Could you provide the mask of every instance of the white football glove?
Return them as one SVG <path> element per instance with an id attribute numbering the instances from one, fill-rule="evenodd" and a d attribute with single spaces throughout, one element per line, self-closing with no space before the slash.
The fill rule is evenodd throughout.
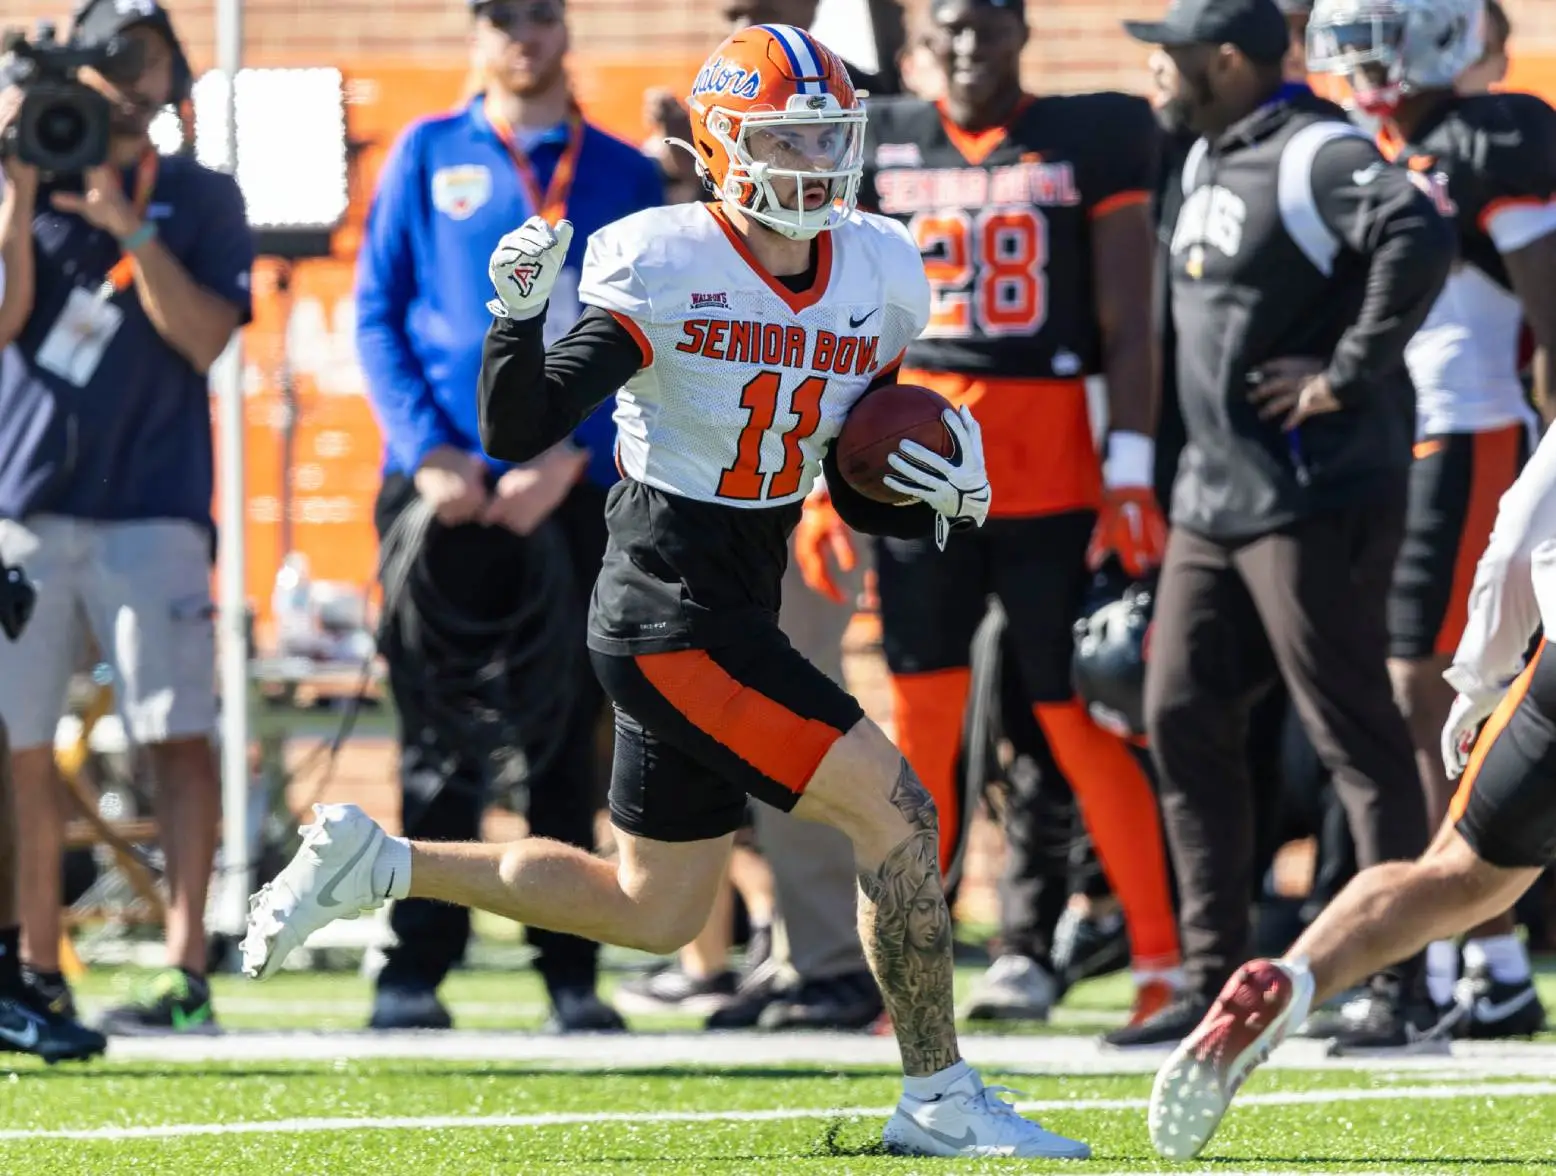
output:
<path id="1" fill-rule="evenodd" d="M 1496 708 L 1502 696 L 1500 692 L 1485 692 L 1472 694 L 1461 693 L 1456 696 L 1442 734 L 1441 748 L 1446 775 L 1450 780 L 1458 778 L 1464 770 L 1474 747 L 1479 728 Z"/>
<path id="2" fill-rule="evenodd" d="M 936 546 L 943 551 L 952 524 L 965 518 L 981 528 L 988 515 L 991 493 L 985 469 L 980 427 L 968 408 L 963 406 L 957 410 L 946 409 L 942 417 L 955 442 L 954 456 L 948 459 L 911 440 L 904 439 L 886 461 L 897 474 L 883 477 L 882 484 L 899 493 L 908 495 L 927 504 L 937 512 L 935 534 Z"/>
<path id="3" fill-rule="evenodd" d="M 532 216 L 519 227 L 501 238 L 490 258 L 488 273 L 499 298 L 487 304 L 493 315 L 518 320 L 531 319 L 542 312 L 568 252 L 573 233 L 571 221 L 559 220 L 553 230 L 541 216 Z"/>

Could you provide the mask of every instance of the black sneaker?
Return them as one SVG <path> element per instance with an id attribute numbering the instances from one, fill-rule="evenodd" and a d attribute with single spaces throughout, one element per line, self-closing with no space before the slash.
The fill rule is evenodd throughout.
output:
<path id="1" fill-rule="evenodd" d="M 60 972 L 41 973 L 23 968 L 23 984 L 39 1006 L 59 1017 L 71 1020 L 79 1019 L 71 988 Z"/>
<path id="2" fill-rule="evenodd" d="M 25 991 L 18 995 L 0 999 L 0 1050 L 34 1055 L 51 1064 L 68 1060 L 86 1060 L 104 1053 L 107 1040 L 103 1034 L 82 1025 L 72 1018 L 63 1017 L 51 1011 L 29 992 Z"/>
<path id="3" fill-rule="evenodd" d="M 627 1032 L 627 1027 L 619 1012 L 601 999 L 593 989 L 584 987 L 568 988 L 559 987 L 551 990 L 552 1012 L 543 1028 L 543 1032 L 554 1033 L 593 1032 L 608 1033 Z"/>
<path id="4" fill-rule="evenodd" d="M 1056 924 L 1049 964 L 1062 989 L 1066 990 L 1084 979 L 1113 973 L 1128 967 L 1130 962 L 1130 949 L 1123 914 L 1117 911 L 1095 919 L 1067 907 Z"/>
<path id="5" fill-rule="evenodd" d="M 742 978 L 733 997 L 706 1018 L 703 1028 L 710 1030 L 750 1029 L 756 1026 L 763 1011 L 776 1000 L 791 993 L 797 986 L 789 986 L 780 982 L 781 967 L 769 956 L 762 965 L 747 972 Z"/>
<path id="6" fill-rule="evenodd" d="M 1118 1049 L 1176 1046 L 1194 1030 L 1209 1011 L 1210 1002 L 1196 996 L 1183 993 L 1159 1011 L 1138 1024 L 1127 1025 L 1103 1034 L 1100 1040 L 1104 1045 Z"/>
<path id="7" fill-rule="evenodd" d="M 630 1014 L 649 1015 L 678 1013 L 705 1016 L 722 1007 L 735 997 L 738 980 L 734 972 L 727 970 L 711 977 L 695 978 L 688 975 L 677 966 L 669 966 L 623 982 L 616 988 L 613 1001 L 622 1010 Z"/>
<path id="8" fill-rule="evenodd" d="M 190 974 L 179 968 L 168 968 L 156 973 L 138 987 L 128 1004 L 109 1010 L 98 1023 L 101 1031 L 110 1036 L 150 1036 L 168 1034 L 216 1035 L 222 1031 L 216 1021 L 207 980 Z"/>
<path id="9" fill-rule="evenodd" d="M 381 1031 L 412 1030 L 426 1030 L 439 1031 L 452 1029 L 452 1016 L 432 988 L 383 985 L 377 989 L 368 1028 Z"/>
<path id="10" fill-rule="evenodd" d="M 1546 1029 L 1545 1010 L 1531 978 L 1517 983 L 1497 982 L 1484 967 L 1468 970 L 1455 986 L 1455 1003 L 1463 1009 L 1463 1015 L 1454 1028 L 1454 1036 L 1479 1040 L 1529 1037 Z"/>
<path id="11" fill-rule="evenodd" d="M 873 976 L 867 970 L 823 979 L 802 981 L 795 989 L 778 997 L 762 1009 L 757 1021 L 757 1027 L 769 1031 L 803 1029 L 814 1030 L 858 1030 L 870 1027 L 884 1010 L 884 1003 Z"/>
<path id="12" fill-rule="evenodd" d="M 1376 1053 L 1386 1056 L 1402 1052 L 1447 1053 L 1454 1023 L 1460 1018 L 1459 1010 L 1451 1009 L 1446 1015 L 1425 998 L 1413 999 L 1402 996 L 1398 983 L 1390 977 L 1380 976 L 1371 981 L 1367 991 L 1344 1004 L 1333 1021 L 1326 1019 L 1304 1027 L 1303 1037 L 1328 1037 L 1330 1056 L 1365 1057 Z"/>

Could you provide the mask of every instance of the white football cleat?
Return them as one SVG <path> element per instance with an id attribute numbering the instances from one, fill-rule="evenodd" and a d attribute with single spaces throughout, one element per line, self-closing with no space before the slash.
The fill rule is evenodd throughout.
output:
<path id="1" fill-rule="evenodd" d="M 392 852 L 405 854 L 404 871 L 408 880 L 409 858 L 406 845 L 390 838 L 361 808 L 351 804 L 313 805 L 316 822 L 302 828 L 303 843 L 291 862 L 272 880 L 251 897 L 247 933 L 241 947 L 245 974 L 262 980 L 274 974 L 289 955 L 319 929 L 339 919 L 350 919 L 382 906 L 388 895 L 375 894 L 372 878 L 375 861 L 386 846 Z"/>
<path id="2" fill-rule="evenodd" d="M 1064 1159 L 1088 1159 L 1092 1153 L 1088 1145 L 1051 1132 L 1023 1116 L 998 1096 L 1002 1093 L 1019 1093 L 1000 1086 L 985 1087 L 977 1073 L 970 1071 L 935 1100 L 927 1102 L 904 1094 L 883 1132 L 884 1150 L 897 1155 L 948 1157 L 1010 1157 Z"/>
<path id="3" fill-rule="evenodd" d="M 1162 1157 L 1181 1160 L 1196 1157 L 1213 1135 L 1240 1086 L 1294 1027 L 1305 1021 L 1316 987 L 1308 968 L 1274 960 L 1256 960 L 1244 965 L 1230 978 L 1202 1021 L 1169 1057 L 1156 1076 L 1148 1109 L 1148 1128 L 1153 1147 Z"/>

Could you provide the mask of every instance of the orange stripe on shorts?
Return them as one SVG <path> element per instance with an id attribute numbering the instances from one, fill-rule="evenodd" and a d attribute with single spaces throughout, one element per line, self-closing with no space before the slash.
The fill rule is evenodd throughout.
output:
<path id="1" fill-rule="evenodd" d="M 1543 638 L 1524 669 L 1515 680 L 1484 725 L 1477 739 L 1458 787 L 1450 803 L 1449 819 L 1454 822 L 1460 820 L 1466 809 L 1477 778 L 1491 747 L 1506 727 L 1518 705 L 1528 693 L 1533 674 L 1545 649 L 1545 639 Z"/>
<path id="2" fill-rule="evenodd" d="M 647 681 L 691 724 L 725 746 L 758 771 L 796 794 L 802 793 L 824 757 L 843 732 L 823 722 L 802 716 L 734 678 L 702 650 L 688 650 L 635 656 L 635 662 Z"/>

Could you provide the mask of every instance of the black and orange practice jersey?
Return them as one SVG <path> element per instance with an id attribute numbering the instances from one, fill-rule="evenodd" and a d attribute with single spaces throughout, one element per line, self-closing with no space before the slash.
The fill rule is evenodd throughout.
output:
<path id="1" fill-rule="evenodd" d="M 1454 96 L 1435 109 L 1407 142 L 1384 133 L 1379 142 L 1386 155 L 1410 169 L 1418 184 L 1428 191 L 1441 212 L 1455 221 L 1459 231 L 1461 258 L 1505 289 L 1512 288 L 1501 256 L 1556 227 L 1556 110 L 1537 96 L 1523 93 L 1501 93 L 1488 95 Z"/>
<path id="2" fill-rule="evenodd" d="M 1161 134 L 1146 100 L 1122 92 L 1025 97 L 1006 125 L 973 134 L 954 126 L 938 105 L 913 98 L 871 103 L 861 205 L 902 220 L 919 243 L 932 289 L 931 322 L 907 354 L 906 367 L 974 376 L 1066 380 L 1100 371 L 1100 335 L 1094 306 L 1090 221 L 1124 205 L 1149 203 Z"/>

